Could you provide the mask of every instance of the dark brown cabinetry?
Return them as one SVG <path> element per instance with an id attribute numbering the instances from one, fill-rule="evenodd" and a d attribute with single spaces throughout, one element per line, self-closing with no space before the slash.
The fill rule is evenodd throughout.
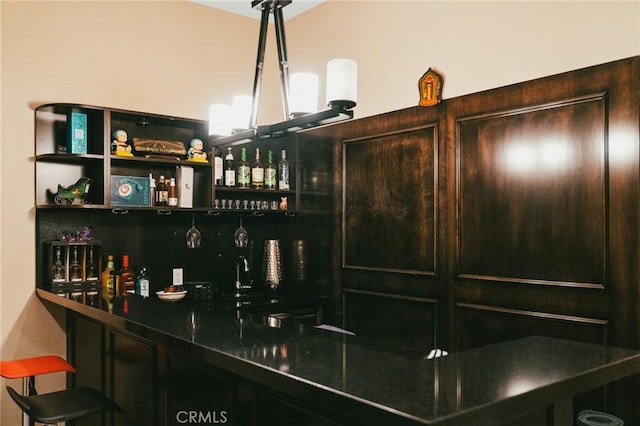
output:
<path id="1" fill-rule="evenodd" d="M 341 183 L 340 212 L 334 232 L 342 248 L 340 255 L 344 326 L 365 336 L 409 345 L 427 351 L 435 345 L 453 351 L 536 334 L 635 348 L 640 347 L 639 259 L 638 255 L 640 170 L 639 153 L 640 57 L 636 57 L 447 100 L 433 108 L 414 107 L 313 131 L 334 141 L 335 180 Z M 640 418 L 638 411 L 629 407 L 623 412 L 632 423 Z M 615 412 L 615 397 L 608 402 Z M 433 329 L 435 338 L 424 338 Z"/>

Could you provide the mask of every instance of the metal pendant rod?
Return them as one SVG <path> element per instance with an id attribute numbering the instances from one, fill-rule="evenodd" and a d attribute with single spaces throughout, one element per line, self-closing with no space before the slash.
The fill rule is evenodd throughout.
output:
<path id="1" fill-rule="evenodd" d="M 257 122 L 259 102 L 261 88 L 262 76 L 264 65 L 264 58 L 267 30 L 269 17 L 271 10 L 271 4 L 264 4 L 262 10 L 260 28 L 258 47 L 255 73 L 253 87 L 253 99 L 250 123 L 250 128 L 257 128 Z"/>
<path id="2" fill-rule="evenodd" d="M 284 23 L 282 7 L 276 7 L 273 11 L 279 62 L 280 76 L 282 88 L 282 98 L 284 114 L 284 119 L 287 120 L 290 118 L 289 107 L 289 93 L 288 62 L 286 42 Z"/>

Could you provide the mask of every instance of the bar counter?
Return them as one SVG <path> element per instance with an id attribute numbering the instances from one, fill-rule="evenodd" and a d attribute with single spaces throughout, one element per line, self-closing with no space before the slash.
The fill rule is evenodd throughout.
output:
<path id="1" fill-rule="evenodd" d="M 197 361 L 273 392 L 325 420 L 322 424 L 449 425 L 496 425 L 518 420 L 525 413 L 541 413 L 552 420 L 547 424 L 573 425 L 574 409 L 571 396 L 640 372 L 640 352 L 552 338 L 535 336 L 431 358 L 426 354 L 384 345 L 357 337 L 301 325 L 281 329 L 269 327 L 231 309 L 219 309 L 186 301 L 173 303 L 133 296 L 116 300 L 111 308 L 104 306 L 92 307 L 63 298 L 43 289 L 37 289 L 37 296 L 47 304 L 53 304 L 119 331 L 133 335 L 185 354 Z M 244 424 L 241 413 L 231 411 L 225 420 L 234 419 L 233 424 Z M 270 424 L 275 420 L 253 419 L 253 424 Z"/>

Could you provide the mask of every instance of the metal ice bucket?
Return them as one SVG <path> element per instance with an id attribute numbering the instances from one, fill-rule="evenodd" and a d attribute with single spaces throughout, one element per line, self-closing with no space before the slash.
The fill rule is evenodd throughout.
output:
<path id="1" fill-rule="evenodd" d="M 264 244 L 264 255 L 263 266 L 265 282 L 265 287 L 270 290 L 276 290 L 282 285 L 282 268 L 280 244 L 279 240 L 266 240 Z"/>

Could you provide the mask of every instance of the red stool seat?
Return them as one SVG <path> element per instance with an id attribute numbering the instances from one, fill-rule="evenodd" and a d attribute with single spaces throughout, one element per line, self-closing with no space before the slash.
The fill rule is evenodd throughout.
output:
<path id="1" fill-rule="evenodd" d="M 51 355 L 28 358 L 6 361 L 0 361 L 0 376 L 11 379 L 28 377 L 63 371 L 72 372 L 76 371 L 74 367 L 59 356 Z"/>

